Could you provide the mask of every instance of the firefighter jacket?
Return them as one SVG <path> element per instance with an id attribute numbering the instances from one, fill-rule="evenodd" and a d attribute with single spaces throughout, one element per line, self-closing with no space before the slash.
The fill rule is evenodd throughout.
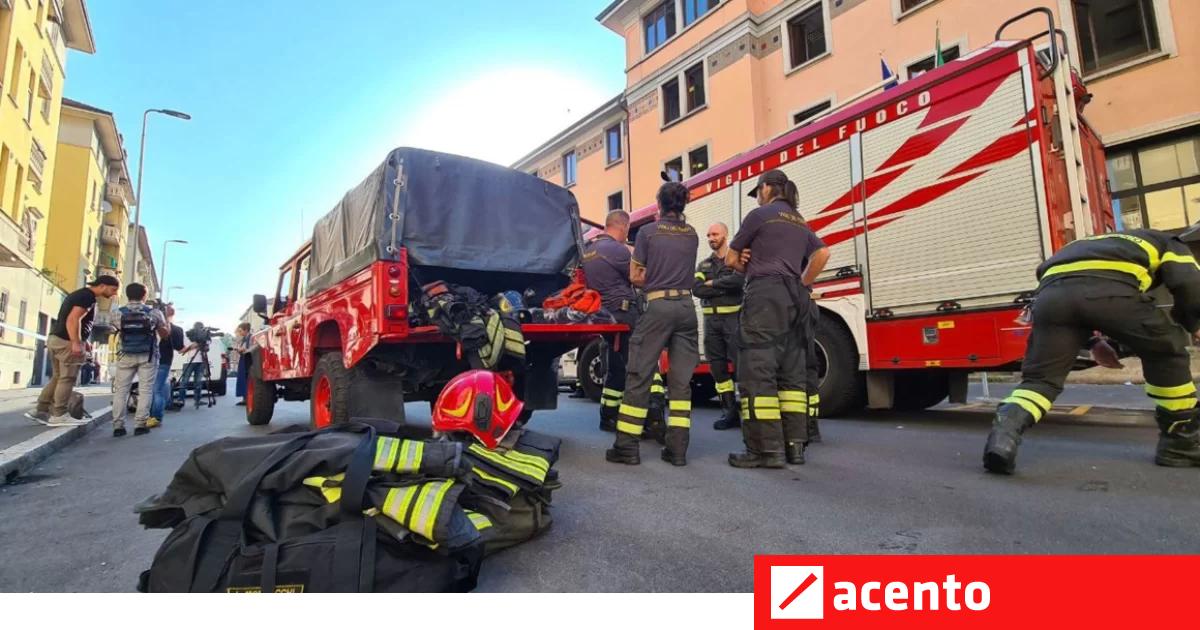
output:
<path id="1" fill-rule="evenodd" d="M 745 278 L 743 274 L 726 265 L 723 259 L 714 254 L 700 262 L 695 275 L 696 281 L 692 294 L 701 299 L 702 311 L 704 315 L 726 314 L 736 313 L 740 310 L 743 297 Z M 706 286 L 705 282 L 712 280 L 712 286 Z"/>
<path id="2" fill-rule="evenodd" d="M 1037 274 L 1042 287 L 1066 276 L 1085 276 L 1109 279 L 1135 286 L 1143 293 L 1163 285 L 1174 297 L 1173 317 L 1177 322 L 1193 333 L 1200 329 L 1200 268 L 1187 245 L 1171 234 L 1153 230 L 1138 229 L 1096 236 L 1071 242 L 1038 267 Z"/>

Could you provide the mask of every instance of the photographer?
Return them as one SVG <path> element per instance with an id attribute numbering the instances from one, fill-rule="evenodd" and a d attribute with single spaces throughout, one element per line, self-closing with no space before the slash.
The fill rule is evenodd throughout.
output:
<path id="1" fill-rule="evenodd" d="M 195 409 L 200 409 L 205 377 L 207 369 L 207 354 L 213 333 L 218 330 L 206 327 L 202 322 L 197 321 L 185 334 L 191 343 L 182 351 L 187 356 L 180 380 L 180 384 L 186 399 L 186 387 L 190 380 L 194 390 Z"/>
<path id="2" fill-rule="evenodd" d="M 143 435 L 149 432 L 148 420 L 159 359 L 159 341 L 169 336 L 166 320 L 161 312 L 144 303 L 147 288 L 137 283 L 131 283 L 125 289 L 129 303 L 120 308 L 119 333 L 120 347 L 113 374 L 113 404 L 112 409 L 113 437 L 121 437 L 127 434 L 124 424 L 132 382 L 135 375 L 138 379 L 138 397 L 134 435 Z"/>

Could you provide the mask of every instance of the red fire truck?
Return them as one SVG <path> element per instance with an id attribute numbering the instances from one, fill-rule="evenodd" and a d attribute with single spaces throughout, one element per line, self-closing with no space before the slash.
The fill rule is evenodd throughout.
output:
<path id="1" fill-rule="evenodd" d="M 761 173 L 778 167 L 799 185 L 801 212 L 832 251 L 829 265 L 813 289 L 821 310 L 817 339 L 823 413 L 833 416 L 859 407 L 921 409 L 946 399 L 964 401 L 970 372 L 1015 369 L 1024 355 L 1029 327 L 1014 321 L 1036 287 L 1035 268 L 1060 247 L 1074 239 L 1114 229 L 1103 150 L 1098 138 L 1079 113 L 1090 97 L 1067 63 L 1064 37 L 1055 28 L 1050 10 L 1036 9 L 1004 23 L 995 42 L 914 79 L 855 101 L 775 140 L 715 166 L 685 182 L 692 192 L 686 218 L 700 232 L 719 220 L 736 232 L 741 218 L 757 205 L 747 195 Z M 1014 22 L 1036 15 L 1049 17 L 1049 29 L 1031 39 L 1005 40 L 1002 33 Z M 649 207 L 633 213 L 634 229 L 653 220 L 657 208 Z M 594 346 L 580 350 L 581 375 L 600 354 Z M 695 383 L 703 391 L 707 368 L 701 367 Z M 702 246 L 697 261 L 711 254 Z"/>

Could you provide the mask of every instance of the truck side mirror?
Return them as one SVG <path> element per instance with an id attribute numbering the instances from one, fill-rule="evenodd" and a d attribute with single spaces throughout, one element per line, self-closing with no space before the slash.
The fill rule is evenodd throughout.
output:
<path id="1" fill-rule="evenodd" d="M 267 308 L 267 299 L 265 295 L 255 294 L 253 297 L 252 305 L 253 311 L 265 320 L 268 319 Z"/>

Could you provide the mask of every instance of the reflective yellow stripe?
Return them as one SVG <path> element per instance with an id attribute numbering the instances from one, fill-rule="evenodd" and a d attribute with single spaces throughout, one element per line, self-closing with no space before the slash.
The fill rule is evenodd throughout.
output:
<path id="1" fill-rule="evenodd" d="M 471 511 L 465 511 L 468 518 L 475 527 L 479 531 L 492 527 L 493 523 L 486 515 Z"/>
<path id="2" fill-rule="evenodd" d="M 669 400 L 669 409 L 673 411 L 691 411 L 691 401 L 685 400 Z"/>
<path id="3" fill-rule="evenodd" d="M 330 477 L 321 477 L 319 476 L 304 478 L 301 484 L 318 489 L 328 503 L 335 503 L 339 501 L 341 496 L 341 491 L 340 482 L 344 481 L 345 473 L 339 473 Z"/>
<path id="4" fill-rule="evenodd" d="M 706 315 L 723 314 L 730 314 L 739 312 L 742 306 L 738 305 L 732 305 L 730 306 L 702 307 L 702 313 Z"/>
<path id="5" fill-rule="evenodd" d="M 1010 397 L 1022 398 L 1033 402 L 1039 406 L 1045 411 L 1049 411 L 1052 406 L 1051 401 L 1044 396 L 1034 391 L 1025 389 L 1016 389 L 1011 393 Z"/>
<path id="6" fill-rule="evenodd" d="M 719 381 L 715 383 L 716 390 L 719 394 L 726 393 L 732 393 L 734 390 L 734 382 L 731 380 L 724 381 Z"/>
<path id="7" fill-rule="evenodd" d="M 1155 405 L 1169 411 L 1181 411 L 1193 409 L 1197 406 L 1197 399 L 1193 397 L 1178 399 L 1154 399 Z"/>
<path id="8" fill-rule="evenodd" d="M 707 280 L 706 276 L 704 273 L 700 272 L 696 272 L 695 274 L 695 278 L 700 281 L 703 282 Z"/>
<path id="9" fill-rule="evenodd" d="M 664 386 L 655 384 L 657 385 L 652 385 L 651 390 L 650 390 L 652 394 L 665 394 L 666 390 Z"/>
<path id="10" fill-rule="evenodd" d="M 401 452 L 401 456 L 396 463 L 396 472 L 418 472 L 420 468 L 423 457 L 424 442 L 413 440 L 404 440 Z"/>
<path id="11" fill-rule="evenodd" d="M 468 449 L 471 453 L 488 461 L 504 469 L 525 475 L 536 480 L 539 484 L 545 480 L 546 471 L 530 464 L 508 458 L 498 453 L 488 450 L 477 444 L 472 444 Z"/>
<path id="12" fill-rule="evenodd" d="M 781 411 L 778 409 L 772 409 L 768 408 L 764 409 L 756 408 L 754 412 L 754 417 L 758 420 L 781 420 Z"/>
<path id="13" fill-rule="evenodd" d="M 755 408 L 778 408 L 780 400 L 778 396 L 756 396 L 753 400 L 753 404 Z"/>
<path id="14" fill-rule="evenodd" d="M 609 388 L 602 388 L 602 396 L 613 397 L 619 399 L 623 397 L 623 391 Z"/>
<path id="15" fill-rule="evenodd" d="M 620 399 L 616 399 L 616 400 L 608 398 L 602 398 L 601 405 L 605 407 L 619 407 L 620 403 Z"/>
<path id="16" fill-rule="evenodd" d="M 472 467 L 471 472 L 482 479 L 501 486 L 508 490 L 512 494 L 518 493 L 519 488 L 515 483 L 497 476 L 491 474 L 479 467 Z"/>
<path id="17" fill-rule="evenodd" d="M 408 526 L 404 519 L 419 487 L 414 485 L 402 488 L 394 488 L 388 491 L 385 500 L 383 508 L 383 513 L 394 520 L 406 526 Z"/>
<path id="18" fill-rule="evenodd" d="M 1200 268 L 1194 256 L 1176 254 L 1172 252 L 1168 252 L 1163 255 L 1161 262 L 1164 264 L 1170 262 L 1184 264 L 1190 264 L 1199 268 Z"/>
<path id="19" fill-rule="evenodd" d="M 781 411 L 787 413 L 803 413 L 807 411 L 807 403 L 803 402 L 786 401 L 781 403 Z"/>
<path id="20" fill-rule="evenodd" d="M 668 416 L 667 421 L 667 427 L 691 428 L 691 419 L 687 417 L 673 416 Z"/>
<path id="21" fill-rule="evenodd" d="M 373 469 L 379 471 L 390 471 L 395 461 L 397 449 L 400 440 L 395 438 L 379 437 L 376 443 L 376 452 L 373 465 Z"/>
<path id="22" fill-rule="evenodd" d="M 781 401 L 806 401 L 807 397 L 806 393 L 801 390 L 780 390 L 778 393 L 778 399 Z"/>
<path id="23" fill-rule="evenodd" d="M 812 394 L 808 396 L 808 403 L 811 405 L 819 404 L 820 400 L 819 394 Z"/>
<path id="24" fill-rule="evenodd" d="M 1016 404 L 1020 406 L 1030 413 L 1033 417 L 1035 422 L 1040 421 L 1044 413 L 1042 409 L 1037 404 L 1022 398 L 1010 397 L 1003 400 L 1002 402 Z"/>
<path id="25" fill-rule="evenodd" d="M 544 458 L 515 450 L 509 450 L 505 456 L 516 461 L 533 466 L 548 471 L 550 467 L 550 463 Z"/>
<path id="26" fill-rule="evenodd" d="M 1171 387 L 1162 387 L 1153 385 L 1148 383 L 1144 386 L 1147 394 L 1152 397 L 1163 398 L 1177 398 L 1196 393 L 1197 389 L 1194 383 L 1190 382 L 1185 384 Z"/>
<path id="27" fill-rule="evenodd" d="M 1084 271 L 1116 271 L 1131 274 L 1138 280 L 1140 290 L 1144 291 L 1149 288 L 1152 283 L 1151 275 L 1146 268 L 1134 263 L 1099 260 L 1087 260 L 1057 265 L 1047 270 L 1041 277 L 1045 278 L 1054 275 Z"/>
<path id="28" fill-rule="evenodd" d="M 1153 272 L 1157 270 L 1160 264 L 1158 249 L 1154 245 L 1147 241 L 1138 237 L 1126 234 L 1113 233 L 1111 234 L 1105 234 L 1092 237 L 1086 240 L 1097 240 L 1111 238 L 1118 238 L 1135 244 L 1142 248 L 1148 256 L 1149 266 L 1150 271 Z"/>
<path id="29" fill-rule="evenodd" d="M 447 480 L 440 482 L 436 482 L 425 484 L 418 499 L 418 507 L 413 517 L 410 529 L 430 540 L 434 540 L 434 531 L 438 512 L 445 496 L 454 482 Z"/>
<path id="30" fill-rule="evenodd" d="M 663 377 L 660 373 L 656 372 L 653 376 L 653 381 L 659 383 L 663 382 Z"/>
<path id="31" fill-rule="evenodd" d="M 616 425 L 617 431 L 624 433 L 641 436 L 642 431 L 642 427 L 643 426 L 619 420 Z"/>
<path id="32" fill-rule="evenodd" d="M 641 419 L 645 419 L 648 414 L 648 409 L 637 407 L 622 403 L 619 408 L 619 413 L 631 417 Z"/>

